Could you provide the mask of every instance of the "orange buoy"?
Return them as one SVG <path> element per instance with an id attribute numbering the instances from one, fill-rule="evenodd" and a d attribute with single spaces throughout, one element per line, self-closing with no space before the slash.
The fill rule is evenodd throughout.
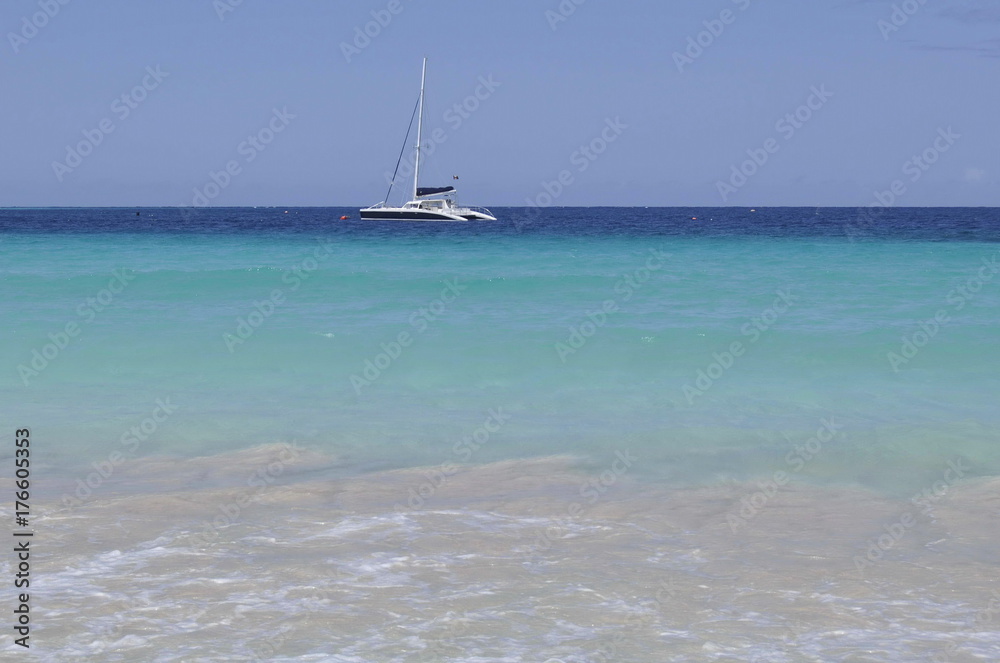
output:
<path id="1" fill-rule="evenodd" d="M 350 217 L 346 215 L 344 215 L 340 217 L 340 220 L 348 220 Z"/>

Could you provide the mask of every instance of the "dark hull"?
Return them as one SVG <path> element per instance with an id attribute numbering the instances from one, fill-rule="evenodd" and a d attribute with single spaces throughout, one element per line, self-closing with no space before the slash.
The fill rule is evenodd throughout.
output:
<path id="1" fill-rule="evenodd" d="M 361 219 L 378 220 L 417 221 L 442 221 L 453 222 L 467 220 L 462 218 L 430 212 L 394 211 L 386 210 L 361 210 L 360 215 Z"/>

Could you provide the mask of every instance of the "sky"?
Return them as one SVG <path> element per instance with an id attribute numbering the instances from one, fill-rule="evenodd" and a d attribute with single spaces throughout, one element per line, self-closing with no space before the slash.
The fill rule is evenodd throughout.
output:
<path id="1" fill-rule="evenodd" d="M 422 57 L 428 61 L 421 186 L 459 185 L 462 203 L 478 205 L 813 206 L 1000 206 L 1000 0 L 621 0 L 514 0 L 470 2 L 459 0 L 170 0 L 4 0 L 0 7 L 0 206 L 356 206 L 383 201 L 419 90 Z M 395 203 L 412 187 L 412 180 L 401 176 Z"/>

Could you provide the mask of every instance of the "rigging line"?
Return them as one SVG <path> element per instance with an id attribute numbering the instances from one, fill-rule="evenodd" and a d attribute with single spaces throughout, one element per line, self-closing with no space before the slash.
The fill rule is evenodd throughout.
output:
<path id="1" fill-rule="evenodd" d="M 407 132 L 393 175 L 392 179 L 390 182 L 385 199 L 387 205 L 388 203 L 389 195 L 394 184 L 400 163 L 403 155 L 406 149 L 410 133 L 412 129 L 413 120 L 416 114 L 419 103 L 419 96 L 417 102 L 415 105 L 412 113 Z"/>

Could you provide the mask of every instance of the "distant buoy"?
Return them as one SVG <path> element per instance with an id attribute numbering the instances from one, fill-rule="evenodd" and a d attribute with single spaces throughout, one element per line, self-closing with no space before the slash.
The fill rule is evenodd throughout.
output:
<path id="1" fill-rule="evenodd" d="M 749 210 L 752 212 L 756 212 L 756 210 L 754 209 Z"/>
<path id="2" fill-rule="evenodd" d="M 344 215 L 340 217 L 340 220 L 348 220 L 350 217 L 346 215 Z"/>
<path id="3" fill-rule="evenodd" d="M 288 211 L 287 210 L 283 213 L 288 214 Z"/>
<path id="4" fill-rule="evenodd" d="M 697 217 L 691 217 L 692 220 L 697 220 Z"/>

